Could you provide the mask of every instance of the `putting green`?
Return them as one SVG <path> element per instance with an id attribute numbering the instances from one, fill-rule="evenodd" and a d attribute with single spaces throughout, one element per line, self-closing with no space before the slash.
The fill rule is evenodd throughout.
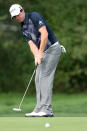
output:
<path id="1" fill-rule="evenodd" d="M 43 130 L 52 131 L 80 131 L 84 130 L 82 131 L 87 131 L 87 118 L 85 117 L 61 117 L 45 118 L 33 118 L 17 117 L 0 117 L 0 130 L 3 131 L 45 131 Z M 51 124 L 50 125 L 50 127 L 46 128 L 45 125 L 47 123 Z"/>

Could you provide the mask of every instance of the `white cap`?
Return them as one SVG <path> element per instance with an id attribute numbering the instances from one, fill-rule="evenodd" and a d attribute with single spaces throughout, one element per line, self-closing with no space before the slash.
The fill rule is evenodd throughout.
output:
<path id="1" fill-rule="evenodd" d="M 22 8 L 22 6 L 18 4 L 15 4 L 11 5 L 11 6 L 9 10 L 10 14 L 11 14 L 11 18 L 12 18 L 17 15 L 19 15 L 20 11 Z"/>

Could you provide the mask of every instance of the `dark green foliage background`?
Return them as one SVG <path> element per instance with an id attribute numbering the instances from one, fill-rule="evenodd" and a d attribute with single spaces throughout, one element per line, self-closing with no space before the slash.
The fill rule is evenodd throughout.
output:
<path id="1" fill-rule="evenodd" d="M 45 1 L 37 0 L 8 0 L 6 1 L 0 0 L 0 92 L 7 92 L 14 91 L 23 92 L 26 87 L 34 69 L 34 59 L 29 49 L 29 47 L 25 40 L 22 37 L 20 30 L 20 24 L 15 22 L 16 21 L 11 21 L 9 12 L 9 8 L 12 4 L 17 3 L 21 4 L 24 8 L 26 12 L 29 12 L 36 11 L 43 15 L 44 17 L 47 21 L 51 28 L 55 33 L 57 37 L 59 40 L 60 44 L 64 45 L 67 51 L 67 53 L 62 55 L 60 59 L 59 64 L 56 71 L 54 83 L 54 92 L 58 93 L 61 92 L 73 93 L 76 92 L 86 92 L 87 90 L 87 59 L 86 61 L 87 55 L 87 1 L 85 0 L 43 0 Z M 35 92 L 34 83 L 34 79 L 33 81 L 30 90 L 31 93 Z"/>

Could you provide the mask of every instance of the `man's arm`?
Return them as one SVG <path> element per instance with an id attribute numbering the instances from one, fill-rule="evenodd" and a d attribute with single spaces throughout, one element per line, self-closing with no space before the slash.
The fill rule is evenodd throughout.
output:
<path id="1" fill-rule="evenodd" d="M 40 65 L 41 62 L 38 58 L 38 56 L 39 52 L 37 47 L 31 39 L 28 43 L 30 47 L 30 49 L 32 53 L 34 56 L 35 61 L 35 65 Z"/>
<path id="2" fill-rule="evenodd" d="M 47 26 L 44 26 L 40 28 L 39 31 L 41 34 L 41 41 L 40 45 L 39 52 L 44 52 L 44 50 L 46 46 L 48 38 L 48 33 L 46 27 Z"/>
<path id="3" fill-rule="evenodd" d="M 37 47 L 33 41 L 31 39 L 28 43 L 30 47 L 30 49 L 32 53 L 34 56 L 35 61 L 35 65 L 40 65 L 41 63 L 42 58 L 40 57 L 38 48 Z"/>
<path id="4" fill-rule="evenodd" d="M 38 49 L 34 42 L 33 42 L 31 39 L 28 43 L 30 47 L 31 51 L 35 57 L 38 53 L 38 51 L 44 52 L 44 50 L 46 46 L 48 38 L 48 33 L 45 26 L 44 26 L 40 28 L 39 31 L 41 34 L 41 41 L 39 51 Z"/>
<path id="5" fill-rule="evenodd" d="M 37 56 L 39 52 L 37 47 L 31 39 L 28 43 L 30 47 L 30 49 L 32 53 L 34 56 L 35 58 Z"/>
<path id="6" fill-rule="evenodd" d="M 47 43 L 48 37 L 48 33 L 46 29 L 46 26 L 44 26 L 40 28 L 39 31 L 41 34 L 41 40 L 40 47 L 39 50 L 33 41 L 31 39 L 28 43 L 30 47 L 30 49 L 33 54 L 35 59 L 35 63 L 36 65 L 40 65 L 43 58 L 43 54 L 45 53 L 43 53 Z"/>

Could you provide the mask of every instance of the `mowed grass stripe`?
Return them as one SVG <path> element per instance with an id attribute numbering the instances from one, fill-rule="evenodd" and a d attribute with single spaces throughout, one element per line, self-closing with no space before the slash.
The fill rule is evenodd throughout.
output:
<path id="1" fill-rule="evenodd" d="M 50 131 L 48 130 L 53 131 L 80 131 L 84 130 L 82 131 L 87 131 L 87 118 L 85 117 L 62 117 L 46 118 L 33 118 L 17 117 L 1 117 L 0 120 L 0 130 L 5 131 L 30 131 L 28 130 L 35 131 L 42 131 L 46 130 Z M 45 124 L 48 123 L 50 124 L 50 127 L 48 128 L 45 127 Z"/>
<path id="2" fill-rule="evenodd" d="M 65 117 L 63 116 L 72 117 L 79 117 L 79 116 L 83 117 L 87 116 L 87 94 L 53 94 L 53 98 L 52 105 L 54 113 L 55 116 L 58 117 Z M 22 108 L 22 112 L 15 112 L 11 109 L 14 108 L 18 108 L 20 101 L 23 95 L 24 94 L 16 94 L 11 93 L 7 94 L 1 94 L 0 97 L 0 117 L 4 116 L 4 117 L 8 116 L 6 117 L 16 117 L 14 116 L 20 117 L 20 116 L 24 117 L 25 113 L 32 112 L 36 104 L 36 96 L 34 95 L 29 95 L 25 96 L 25 98 L 23 102 L 23 104 L 21 108 Z"/>

